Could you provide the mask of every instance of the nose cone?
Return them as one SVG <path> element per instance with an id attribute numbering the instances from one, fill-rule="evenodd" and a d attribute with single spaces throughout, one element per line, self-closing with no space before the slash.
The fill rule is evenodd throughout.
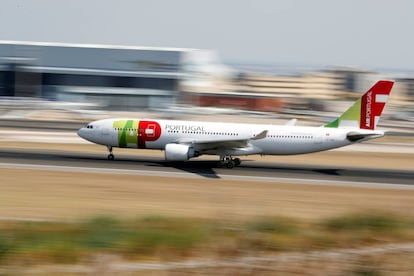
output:
<path id="1" fill-rule="evenodd" d="M 93 142 L 93 133 L 91 129 L 88 129 L 84 127 L 80 129 L 77 132 L 78 136 L 88 141 Z"/>
<path id="2" fill-rule="evenodd" d="M 86 139 L 85 136 L 85 130 L 86 132 L 85 128 L 82 128 L 78 130 L 77 133 L 78 136 L 84 139 Z"/>

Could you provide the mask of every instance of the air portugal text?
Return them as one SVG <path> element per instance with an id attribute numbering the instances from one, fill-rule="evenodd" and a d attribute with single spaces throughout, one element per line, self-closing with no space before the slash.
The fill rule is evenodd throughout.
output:
<path id="1" fill-rule="evenodd" d="M 168 124 L 164 126 L 166 130 L 172 132 L 205 132 L 204 126 L 198 125 L 174 125 Z"/>

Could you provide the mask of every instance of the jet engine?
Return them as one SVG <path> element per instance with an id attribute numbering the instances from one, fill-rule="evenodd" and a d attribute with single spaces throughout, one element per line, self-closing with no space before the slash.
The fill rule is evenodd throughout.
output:
<path id="1" fill-rule="evenodd" d="M 191 146 L 187 145 L 171 143 L 165 146 L 165 159 L 169 161 L 186 161 L 191 158 L 197 156 L 194 151 L 194 150 Z"/>

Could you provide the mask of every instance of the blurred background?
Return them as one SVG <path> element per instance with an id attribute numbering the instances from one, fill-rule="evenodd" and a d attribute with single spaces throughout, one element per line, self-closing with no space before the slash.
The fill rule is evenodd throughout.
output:
<path id="1" fill-rule="evenodd" d="M 389 119 L 413 121 L 414 99 L 412 53 L 413 39 L 408 34 L 413 19 L 408 12 L 412 4 L 408 1 L 399 1 L 399 5 L 369 1 L 362 3 L 355 1 L 334 5 L 328 1 L 317 1 L 313 4 L 284 1 L 261 1 L 253 3 L 235 1 L 204 3 L 181 1 L 176 3 L 128 1 L 124 3 L 91 1 L 74 1 L 64 4 L 47 1 L 3 1 L 0 22 L 4 27 L 0 34 L 0 115 L 4 118 L 56 117 L 38 110 L 59 110 L 59 116 L 75 119 L 86 114 L 103 114 L 110 117 L 109 112 L 160 112 L 171 117 L 181 116 L 188 113 L 215 114 L 233 112 L 278 117 L 307 117 L 326 122 L 343 110 L 363 92 L 379 79 L 392 79 L 396 81 L 386 113 Z"/>
<path id="2" fill-rule="evenodd" d="M 220 120 L 219 116 L 228 114 L 260 117 L 264 119 L 280 119 L 299 118 L 305 124 L 314 122 L 320 124 L 330 121 L 344 110 L 379 79 L 392 79 L 396 81 L 385 117 L 388 121 L 382 121 L 383 126 L 400 127 L 399 132 L 412 129 L 414 118 L 414 80 L 409 73 L 377 71 L 335 66 L 313 67 L 302 67 L 273 64 L 261 64 L 225 63 L 219 59 L 218 51 L 211 49 L 170 48 L 156 47 L 95 45 L 83 44 L 7 41 L 0 41 L 0 116 L 4 119 L 52 119 L 85 121 L 134 113 L 134 115 L 183 119 L 197 115 L 212 120 Z"/>

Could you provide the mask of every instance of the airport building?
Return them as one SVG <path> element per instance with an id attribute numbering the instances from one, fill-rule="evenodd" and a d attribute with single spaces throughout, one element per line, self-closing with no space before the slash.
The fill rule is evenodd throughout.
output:
<path id="1" fill-rule="evenodd" d="M 280 112 L 284 109 L 329 110 L 333 102 L 339 102 L 345 99 L 352 101 L 379 79 L 388 77 L 372 72 L 342 68 L 291 75 L 275 75 L 271 73 L 237 72 L 222 64 L 214 51 L 197 49 L 96 45 L 32 42 L 0 41 L 0 97 L 26 97 L 87 104 L 91 108 L 110 110 L 138 111 L 142 109 L 154 109 L 163 110 L 178 103 L 184 103 L 202 106 L 216 106 L 259 111 Z M 413 81 L 409 78 L 397 80 L 390 102 L 394 105 L 413 106 Z"/>
<path id="2" fill-rule="evenodd" d="M 328 110 L 335 106 L 330 103 L 335 102 L 340 102 L 345 100 L 353 102 L 358 98 L 374 84 L 381 79 L 393 79 L 390 75 L 386 75 L 375 72 L 360 70 L 349 68 L 333 68 L 331 69 L 292 75 L 276 75 L 252 73 L 252 72 L 240 74 L 233 82 L 233 86 L 227 86 L 229 90 L 236 91 L 241 94 L 258 95 L 267 95 L 270 97 L 282 99 L 288 104 L 284 106 L 289 109 L 314 109 L 318 110 L 326 109 Z M 390 98 L 389 103 L 396 106 L 403 105 L 409 105 L 413 106 L 414 102 L 413 83 L 412 79 L 406 78 L 397 78 L 396 82 Z"/>
<path id="3" fill-rule="evenodd" d="M 94 103 L 100 108 L 116 110 L 137 110 L 141 108 L 163 108 L 168 105 L 174 104 L 182 84 L 189 83 L 196 86 L 203 86 L 210 76 L 221 66 L 214 51 L 205 50 L 174 48 L 162 48 L 94 45 L 30 42 L 0 41 L 0 97 L 34 97 L 60 101 Z"/>

